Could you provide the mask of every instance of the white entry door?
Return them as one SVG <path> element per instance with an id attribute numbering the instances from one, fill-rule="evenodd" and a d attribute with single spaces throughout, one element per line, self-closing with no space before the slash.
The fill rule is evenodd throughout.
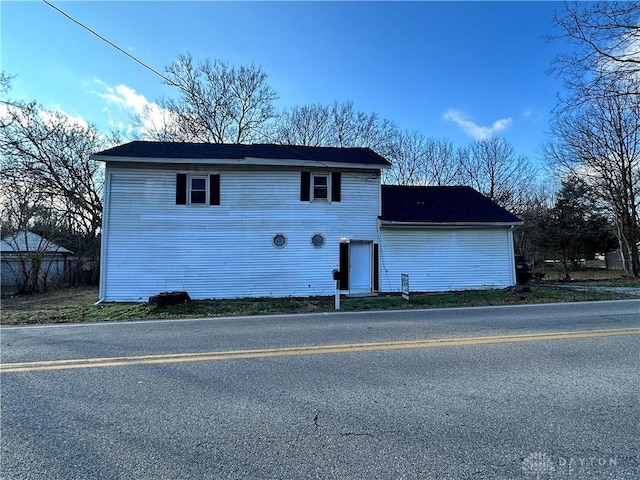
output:
<path id="1" fill-rule="evenodd" d="M 371 292 L 371 278 L 372 242 L 366 241 L 352 241 L 350 243 L 350 292 L 356 293 Z"/>

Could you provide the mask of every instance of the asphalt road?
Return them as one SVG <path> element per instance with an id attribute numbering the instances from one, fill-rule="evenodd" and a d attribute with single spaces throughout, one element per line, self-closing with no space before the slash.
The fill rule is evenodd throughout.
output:
<path id="1" fill-rule="evenodd" d="M 0 474 L 3 479 L 298 479 L 315 478 L 394 479 L 398 478 L 577 479 L 640 479 L 640 377 L 640 300 L 581 304 L 350 314 L 340 314 L 0 328 L 2 369 Z M 572 338 L 561 337 L 562 332 L 580 332 Z"/>

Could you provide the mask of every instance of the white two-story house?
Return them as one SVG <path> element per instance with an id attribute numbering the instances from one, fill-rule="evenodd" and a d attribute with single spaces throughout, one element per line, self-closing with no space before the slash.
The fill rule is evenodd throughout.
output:
<path id="1" fill-rule="evenodd" d="M 149 296 L 166 291 L 187 291 L 193 299 L 214 298 L 332 295 L 335 291 L 334 269 L 340 272 L 340 289 L 347 293 L 400 290 L 400 273 L 410 274 L 413 290 L 445 290 L 504 287 L 515 283 L 511 228 L 520 221 L 473 190 L 471 202 L 485 205 L 477 217 L 433 222 L 415 187 L 392 187 L 385 203 L 380 173 L 391 164 L 370 149 L 268 145 L 242 145 L 148 142 L 135 141 L 96 154 L 91 158 L 107 162 L 102 235 L 100 297 L 103 301 L 146 301 Z M 437 190 L 421 189 L 422 194 L 438 197 Z M 464 265 L 459 275 L 449 273 Z M 469 252 L 480 257 L 470 259 Z M 446 195 L 456 196 L 454 189 Z"/>

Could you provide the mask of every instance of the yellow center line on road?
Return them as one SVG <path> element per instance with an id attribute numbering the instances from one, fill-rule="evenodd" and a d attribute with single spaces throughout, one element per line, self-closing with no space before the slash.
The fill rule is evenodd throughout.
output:
<path id="1" fill-rule="evenodd" d="M 57 370 L 115 367 L 140 365 L 163 364 L 261 358 L 314 355 L 341 353 L 369 352 L 408 349 L 424 349 L 429 348 L 539 341 L 576 339 L 630 335 L 640 335 L 640 328 L 622 328 L 618 329 L 552 332 L 529 334 L 451 338 L 381 342 L 308 346 L 262 349 L 150 355 L 71 359 L 0 364 L 0 373 L 12 373 Z"/>

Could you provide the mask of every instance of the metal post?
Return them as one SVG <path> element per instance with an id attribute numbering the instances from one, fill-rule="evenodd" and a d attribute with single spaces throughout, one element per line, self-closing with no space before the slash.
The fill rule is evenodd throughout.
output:
<path id="1" fill-rule="evenodd" d="M 339 281 L 336 281 L 335 298 L 335 310 L 340 310 L 340 298 Z"/>

